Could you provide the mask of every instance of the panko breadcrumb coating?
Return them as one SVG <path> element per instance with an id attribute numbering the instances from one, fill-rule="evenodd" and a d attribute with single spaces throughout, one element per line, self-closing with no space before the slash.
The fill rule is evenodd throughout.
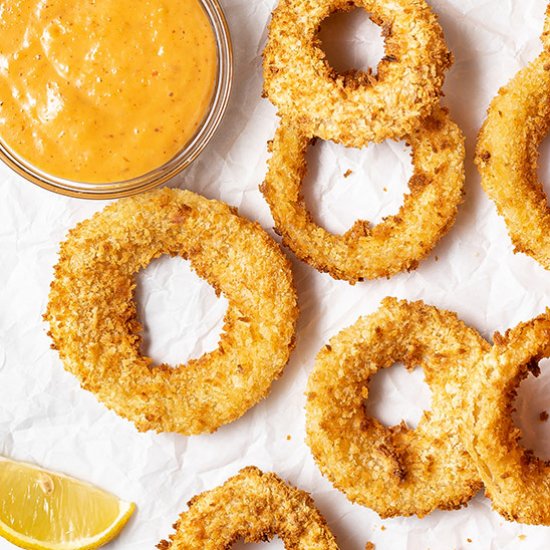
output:
<path id="1" fill-rule="evenodd" d="M 62 245 L 45 317 L 50 325 L 50 334 L 66 369 L 77 376 L 83 388 L 95 393 L 99 400 L 120 415 L 133 421 L 139 430 L 193 434 L 215 431 L 218 427 L 238 418 L 267 394 L 273 381 L 281 374 L 293 347 L 298 309 L 289 262 L 276 244 L 259 225 L 240 217 L 236 210 L 219 201 L 210 200 L 188 191 L 163 189 L 116 202 L 72 230 Z M 196 273 L 227 298 L 229 304 L 218 349 L 174 368 L 166 365 L 156 366 L 140 353 L 140 329 L 134 299 L 135 275 L 162 254 L 178 255 L 189 260 Z"/>
<path id="2" fill-rule="evenodd" d="M 386 297 L 377 313 L 359 319 L 353 326 L 340 332 L 319 352 L 307 387 L 307 441 L 323 474 L 353 502 L 372 508 L 382 517 L 417 515 L 423 517 L 438 508 L 447 510 L 460 508 L 480 489 L 481 483 L 475 466 L 459 439 L 455 418 L 459 411 L 452 406 L 454 395 L 460 393 L 469 373 L 487 350 L 489 346 L 476 331 L 467 327 L 453 313 L 439 310 L 419 302 L 411 303 Z M 368 383 L 379 369 L 390 367 L 400 360 L 410 369 L 420 365 L 424 370 L 426 380 L 432 392 L 432 406 L 430 411 L 425 411 L 416 429 L 410 429 L 404 424 L 388 428 L 365 412 L 365 403 L 369 395 Z"/>
<path id="3" fill-rule="evenodd" d="M 414 270 L 452 226 L 464 196 L 465 160 L 464 136 L 445 109 L 437 108 L 431 116 L 418 123 L 407 139 L 412 148 L 412 158 L 415 171 L 409 183 L 410 193 L 406 195 L 404 203 L 397 214 L 386 218 L 373 228 L 367 221 L 359 220 L 343 235 L 332 234 L 314 221 L 307 209 L 301 190 L 302 182 L 306 173 L 306 150 L 313 137 L 291 120 L 282 119 L 272 144 L 272 156 L 269 162 L 269 169 L 261 189 L 270 207 L 277 231 L 283 237 L 283 244 L 290 248 L 299 258 L 320 271 L 330 273 L 333 277 L 354 283 L 361 280 L 392 276 L 402 271 Z"/>
<path id="4" fill-rule="evenodd" d="M 436 16 L 424 0 L 398 0 L 386 1 L 364 0 L 281 0 L 273 14 L 264 55 L 264 93 L 277 108 L 281 117 L 295 119 L 306 132 L 326 140 L 333 140 L 348 146 L 361 147 L 373 141 L 380 142 L 386 139 L 399 139 L 413 132 L 419 118 L 429 115 L 439 102 L 445 72 L 453 62 Z M 385 57 L 381 60 L 376 73 L 355 71 L 339 75 L 328 63 L 317 36 L 321 23 L 335 11 L 350 11 L 356 7 L 364 8 L 382 29 L 385 37 Z"/>
<path id="5" fill-rule="evenodd" d="M 222 486 L 196 496 L 188 503 L 189 509 L 181 515 L 179 520 L 174 526 L 176 532 L 169 537 L 170 541 L 161 541 L 157 547 L 161 550 L 228 550 L 239 540 L 255 543 L 267 541 L 278 535 L 284 543 L 287 550 L 338 550 L 338 546 L 324 519 L 316 508 L 314 502 L 307 493 L 288 485 L 273 473 L 262 473 L 257 467 L 247 467 L 231 478 Z"/>
<path id="6" fill-rule="evenodd" d="M 479 135 L 476 153 L 476 163 L 481 174 L 483 188 L 496 205 L 498 211 L 505 221 L 516 252 L 522 252 L 532 257 L 546 269 L 550 270 L 550 210 L 544 189 L 538 178 L 537 169 L 540 144 L 550 130 L 550 9 L 549 5 L 542 40 L 545 48 L 538 58 L 517 74 L 508 85 L 500 89 L 498 95 L 491 103 L 486 120 Z"/>
<path id="7" fill-rule="evenodd" d="M 539 360 L 550 357 L 550 309 L 544 314 L 509 331 L 503 336 L 498 333 L 494 334 L 494 346 L 472 372 L 463 401 L 454 404 L 458 407 L 457 424 L 461 437 L 476 466 L 495 509 L 507 519 L 529 524 L 539 524 L 550 525 L 550 463 L 535 456 L 532 451 L 525 449 L 520 442 L 521 432 L 514 423 L 512 417 L 514 399 L 520 382 L 531 373 L 536 376 L 540 373 Z"/>

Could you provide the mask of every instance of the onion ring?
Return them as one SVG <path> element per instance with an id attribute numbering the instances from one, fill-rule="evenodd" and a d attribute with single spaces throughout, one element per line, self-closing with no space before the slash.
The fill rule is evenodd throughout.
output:
<path id="1" fill-rule="evenodd" d="M 444 109 L 438 107 L 432 115 L 416 125 L 415 130 L 406 138 L 413 150 L 412 155 L 415 171 L 409 183 L 410 194 L 406 195 L 404 204 L 396 215 L 387 217 L 384 221 L 372 228 L 368 222 L 360 220 L 344 235 L 334 235 L 315 223 L 307 210 L 300 188 L 306 171 L 305 155 L 308 145 L 314 138 L 296 123 L 283 119 L 274 138 L 268 172 L 261 189 L 270 207 L 277 231 L 283 237 L 283 244 L 290 248 L 299 258 L 322 272 L 329 272 L 335 279 L 343 279 L 353 283 L 366 279 L 389 277 L 405 270 L 413 271 L 454 223 L 459 205 L 463 201 L 465 173 L 464 168 L 465 151 L 463 134 Z"/>
<path id="2" fill-rule="evenodd" d="M 246 467 L 222 486 L 196 496 L 188 503 L 189 509 L 181 515 L 174 527 L 177 531 L 169 537 L 170 541 L 162 541 L 156 546 L 161 550 L 187 550 L 191 549 L 212 550 L 228 550 L 239 540 L 256 543 L 266 541 L 277 535 L 283 540 L 286 548 L 296 550 L 338 550 L 338 546 L 324 519 L 316 508 L 314 502 L 307 493 L 288 485 L 273 473 L 263 473 L 256 467 Z"/>
<path id="3" fill-rule="evenodd" d="M 295 118 L 307 132 L 326 140 L 334 140 L 347 146 L 360 147 L 387 139 L 398 139 L 413 132 L 419 118 L 429 115 L 438 104 L 445 71 L 451 64 L 452 60 L 436 17 L 424 0 L 395 0 L 391 2 L 370 0 L 281 0 L 273 15 L 269 30 L 269 36 L 264 53 L 264 93 L 279 110 L 283 118 Z M 386 55 L 379 64 L 377 75 L 355 71 L 340 76 L 330 67 L 316 37 L 321 22 L 335 11 L 347 11 L 359 6 L 370 13 L 374 22 L 383 28 L 386 45 Z"/>
<path id="4" fill-rule="evenodd" d="M 501 89 L 488 110 L 488 116 L 480 132 L 476 152 L 476 160 L 484 190 L 496 205 L 498 212 L 504 219 L 516 253 L 521 252 L 530 256 L 546 269 L 550 271 L 550 210 L 544 190 L 537 174 L 540 144 L 550 129 L 550 10 L 549 6 L 542 40 L 547 49 L 534 61 L 516 75 L 509 84 Z"/>
<path id="5" fill-rule="evenodd" d="M 453 313 L 439 310 L 419 302 L 411 303 L 387 297 L 378 312 L 358 320 L 355 325 L 339 333 L 318 354 L 313 371 L 308 382 L 306 413 L 307 442 L 322 473 L 352 501 L 373 509 L 382 517 L 417 515 L 423 517 L 438 508 L 447 510 L 460 508 L 480 489 L 481 484 L 476 468 L 460 441 L 455 424 L 456 411 L 452 405 L 454 394 L 458 393 L 473 362 L 479 361 L 489 346 L 476 331 L 467 327 Z M 404 423 L 387 429 L 376 419 L 365 415 L 364 403 L 368 397 L 368 382 L 379 369 L 392 366 L 396 361 L 402 361 L 409 370 L 421 364 L 432 393 L 432 410 L 424 413 L 416 429 L 410 431 Z"/>
<path id="6" fill-rule="evenodd" d="M 212 201 L 188 191 L 165 189 L 116 202 L 72 230 L 62 245 L 45 318 L 50 322 L 50 333 L 67 370 L 78 376 L 83 388 L 94 392 L 100 401 L 120 415 L 133 421 L 140 430 L 172 431 L 187 434 L 210 432 L 239 417 L 268 393 L 272 381 L 280 375 L 294 346 L 295 328 L 298 311 L 289 262 L 276 244 L 259 225 L 238 216 L 236 210 L 219 201 Z M 153 366 L 151 359 L 140 354 L 140 330 L 133 296 L 136 273 L 162 254 L 178 255 L 190 260 L 192 268 L 230 301 L 218 349 L 176 368 L 165 365 Z"/>
<path id="7" fill-rule="evenodd" d="M 520 444 L 521 431 L 514 425 L 511 414 L 518 385 L 530 372 L 538 376 L 540 369 L 538 365 L 539 360 L 550 356 L 550 309 L 545 314 L 506 332 L 505 336 L 495 333 L 494 346 L 473 372 L 462 402 L 456 402 L 457 410 L 466 411 L 458 417 L 459 433 L 478 470 L 494 508 L 507 519 L 529 524 L 550 524 L 550 509 L 545 491 L 550 481 L 550 463 L 540 459 Z"/>

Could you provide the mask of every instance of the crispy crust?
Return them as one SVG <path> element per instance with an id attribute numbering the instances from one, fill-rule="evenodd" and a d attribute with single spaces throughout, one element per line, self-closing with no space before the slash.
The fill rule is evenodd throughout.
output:
<path id="1" fill-rule="evenodd" d="M 488 116 L 480 132 L 476 152 L 476 163 L 482 178 L 482 187 L 495 203 L 498 211 L 505 221 L 516 252 L 522 252 L 532 257 L 546 269 L 550 269 L 550 210 L 543 187 L 538 178 L 537 171 L 540 144 L 550 129 L 550 38 L 550 10 L 549 6 L 542 41 L 547 49 L 534 61 L 516 75 L 508 85 L 500 89 L 498 95 L 492 102 L 488 111 Z"/>
<path id="2" fill-rule="evenodd" d="M 322 472 L 352 501 L 372 508 L 382 517 L 419 515 L 425 516 L 437 508 L 450 510 L 462 507 L 482 487 L 476 468 L 461 443 L 455 425 L 456 412 L 453 403 L 473 365 L 489 347 L 477 332 L 467 327 L 452 312 L 440 311 L 421 302 L 411 303 L 386 297 L 377 313 L 359 319 L 355 325 L 339 333 L 318 354 L 313 371 L 308 382 L 307 417 L 307 441 Z M 396 361 L 402 361 L 409 369 L 421 364 L 432 393 L 432 409 L 423 415 L 416 429 L 410 430 L 403 424 L 388 429 L 376 419 L 366 415 L 364 405 L 367 398 L 369 381 L 379 369 L 392 366 Z"/>
<path id="3" fill-rule="evenodd" d="M 419 118 L 429 115 L 439 102 L 445 71 L 451 65 L 452 60 L 436 17 L 424 0 L 395 0 L 391 2 L 368 0 L 280 0 L 269 27 L 269 37 L 264 53 L 264 92 L 284 118 L 295 118 L 307 132 L 326 140 L 331 139 L 348 146 L 361 147 L 372 141 L 380 142 L 386 139 L 398 139 L 413 132 Z M 380 63 L 376 75 L 356 71 L 343 75 L 337 74 L 329 65 L 316 36 L 322 21 L 334 12 L 351 10 L 355 7 L 364 8 L 383 29 L 386 45 L 386 55 Z"/>
<path id="4" fill-rule="evenodd" d="M 415 171 L 409 183 L 410 194 L 406 195 L 404 204 L 396 215 L 387 217 L 384 221 L 372 228 L 368 222 L 360 220 L 344 235 L 334 235 L 315 223 L 307 210 L 301 191 L 301 185 L 307 169 L 305 158 L 307 147 L 313 137 L 296 124 L 283 118 L 274 139 L 268 173 L 261 189 L 271 209 L 277 231 L 282 235 L 283 241 L 298 257 L 318 270 L 330 273 L 335 279 L 343 279 L 353 283 L 361 280 L 392 276 L 404 270 L 413 271 L 454 223 L 459 205 L 463 201 L 465 173 L 464 167 L 465 151 L 463 134 L 444 108 L 437 108 L 431 116 L 416 123 L 416 128 L 406 139 L 412 146 Z"/>
<path id="5" fill-rule="evenodd" d="M 280 375 L 294 346 L 295 328 L 298 313 L 296 296 L 289 263 L 276 244 L 259 225 L 237 215 L 236 210 L 221 202 L 208 200 L 189 191 L 163 189 L 116 202 L 72 230 L 61 248 L 45 318 L 50 324 L 50 333 L 67 370 L 78 377 L 83 388 L 95 393 L 99 400 L 120 415 L 133 421 L 139 429 L 195 434 L 214 431 L 220 426 L 236 419 L 268 394 L 272 381 Z M 192 268 L 230 301 L 218 349 L 175 369 L 165 365 L 153 366 L 151 359 L 140 354 L 140 330 L 133 298 L 136 273 L 162 254 L 179 255 L 190 260 Z"/>
<path id="6" fill-rule="evenodd" d="M 546 313 L 509 331 L 503 336 L 497 333 L 494 337 L 494 346 L 472 373 L 465 398 L 459 409 L 462 413 L 457 417 L 460 436 L 478 469 L 494 508 L 507 519 L 529 524 L 550 524 L 550 502 L 548 498 L 550 487 L 550 464 L 538 458 L 530 451 L 523 448 L 520 442 L 521 433 L 512 420 L 513 401 L 520 383 L 530 372 L 537 376 L 539 372 L 538 360 L 550 356 L 550 309 Z"/>
<path id="7" fill-rule="evenodd" d="M 287 550 L 338 550 L 338 546 L 324 519 L 316 508 L 312 498 L 305 492 L 288 485 L 273 473 L 263 473 L 256 467 L 247 467 L 231 478 L 222 486 L 196 496 L 188 503 L 189 509 L 181 515 L 179 520 L 174 526 L 176 532 L 169 537 L 170 541 L 161 541 L 157 547 L 161 550 L 229 550 L 235 542 L 241 539 L 247 542 L 261 542 L 269 540 L 277 535 L 282 539 Z"/>

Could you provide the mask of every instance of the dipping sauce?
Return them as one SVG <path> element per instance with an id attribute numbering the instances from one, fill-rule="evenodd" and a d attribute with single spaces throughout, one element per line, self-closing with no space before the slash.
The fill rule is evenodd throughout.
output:
<path id="1" fill-rule="evenodd" d="M 216 80 L 218 62 L 215 35 L 206 13 L 198 0 L 0 0 L 0 139 L 7 148 L 37 168 L 53 176 L 89 183 L 110 183 L 137 177 L 163 165 L 183 149 L 196 132 L 209 108 Z"/>

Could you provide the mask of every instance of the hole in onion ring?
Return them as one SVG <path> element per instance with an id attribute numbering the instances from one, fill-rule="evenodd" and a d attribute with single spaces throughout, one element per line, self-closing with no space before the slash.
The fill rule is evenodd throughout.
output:
<path id="1" fill-rule="evenodd" d="M 406 369 L 402 363 L 396 363 L 392 367 L 379 370 L 369 383 L 369 393 L 365 409 L 368 415 L 375 418 L 386 427 L 398 426 L 403 420 L 410 429 L 416 428 L 424 412 L 431 409 L 431 390 L 426 382 L 423 369 L 419 367 L 411 371 Z"/>
<path id="2" fill-rule="evenodd" d="M 217 348 L 223 327 L 223 320 L 228 307 L 228 302 L 223 296 L 217 297 L 213 288 L 193 272 L 188 261 L 178 257 L 173 258 L 165 255 L 153 261 L 137 275 L 136 297 L 139 321 L 143 325 L 141 352 L 152 358 L 155 364 L 179 365 L 185 363 Z"/>
<path id="3" fill-rule="evenodd" d="M 250 543 L 238 542 L 232 546 L 232 550 L 243 550 L 250 549 L 270 548 L 270 550 L 284 550 L 285 548 L 283 541 L 278 537 L 274 537 L 271 541 L 267 542 L 257 543 Z"/>
<path id="4" fill-rule="evenodd" d="M 369 14 L 363 9 L 356 8 L 347 12 L 335 12 L 322 23 L 318 35 L 322 50 L 325 54 L 329 64 L 337 73 L 344 73 L 353 69 L 366 72 L 370 69 L 374 75 L 378 72 L 376 68 L 385 54 L 385 47 L 380 27 L 371 21 Z"/>
<path id="5" fill-rule="evenodd" d="M 409 192 L 408 182 L 414 172 L 409 147 L 403 142 L 386 141 L 380 144 L 373 144 L 361 149 L 347 148 L 339 144 L 317 140 L 315 145 L 309 147 L 306 156 L 307 174 L 303 181 L 302 189 L 307 207 L 314 221 L 331 233 L 341 235 L 350 229 L 357 220 L 367 220 L 374 226 L 388 216 L 397 213 L 403 204 L 405 195 Z M 317 176 L 321 173 L 330 173 L 332 177 L 322 179 Z"/>
<path id="6" fill-rule="evenodd" d="M 522 432 L 521 444 L 524 448 L 532 451 L 539 458 L 546 461 L 550 460 L 550 422 L 548 422 L 550 414 L 550 363 L 549 358 L 538 362 L 542 373 L 537 377 L 531 374 L 521 382 L 518 388 L 516 397 L 513 403 L 514 410 L 512 417 L 515 424 Z"/>
<path id="7" fill-rule="evenodd" d="M 539 148 L 539 158 L 537 168 L 538 178 L 544 188 L 547 197 L 547 201 L 550 207 L 550 135 L 548 135 L 542 142 Z"/>

